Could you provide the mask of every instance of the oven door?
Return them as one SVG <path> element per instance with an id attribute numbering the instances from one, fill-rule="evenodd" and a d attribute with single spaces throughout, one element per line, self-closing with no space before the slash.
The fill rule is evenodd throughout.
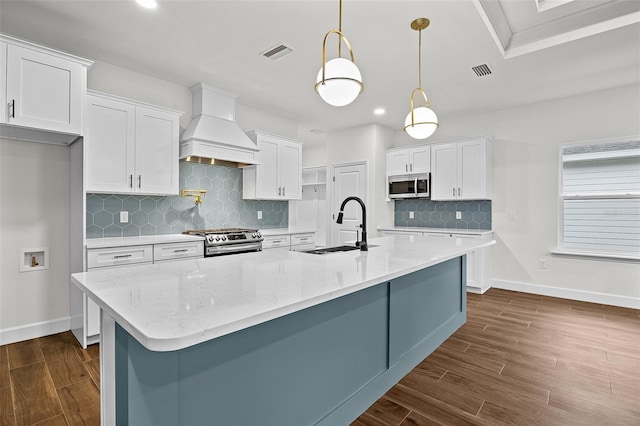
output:
<path id="1" fill-rule="evenodd" d="M 261 240 L 256 242 L 250 242 L 239 244 L 233 244 L 213 246 L 207 246 L 205 249 L 205 257 L 217 256 L 222 255 L 255 251 L 262 251 L 262 244 Z"/>

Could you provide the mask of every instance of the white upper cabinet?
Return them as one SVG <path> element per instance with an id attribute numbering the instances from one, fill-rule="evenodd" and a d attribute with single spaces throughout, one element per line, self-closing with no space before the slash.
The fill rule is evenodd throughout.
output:
<path id="1" fill-rule="evenodd" d="M 491 142 L 489 138 L 483 137 L 454 142 L 431 145 L 431 200 L 460 200 L 491 199 Z"/>
<path id="2" fill-rule="evenodd" d="M 402 175 L 414 173 L 428 173 L 430 170 L 430 149 L 429 145 L 422 145 L 410 148 L 395 149 L 387 151 L 387 176 L 398 175 Z"/>
<path id="3" fill-rule="evenodd" d="M 0 53 L 2 73 L 0 79 L 3 88 L 1 101 L 2 105 L 2 116 L 0 120 L 2 127 L 1 136 L 17 139 L 64 144 L 70 143 L 83 134 L 83 112 L 87 69 L 93 62 L 6 36 L 0 36 Z"/>
<path id="4" fill-rule="evenodd" d="M 90 91 L 87 95 L 87 113 L 85 142 L 86 160 L 86 192 L 107 193 L 135 193 L 155 195 L 177 195 L 179 191 L 178 175 L 179 123 L 180 112 L 151 106 L 101 93 Z"/>
<path id="5" fill-rule="evenodd" d="M 245 167 L 243 171 L 243 199 L 251 199 L 292 200 L 301 199 L 302 174 L 301 170 L 302 158 L 302 145 L 297 142 L 278 136 L 256 131 L 252 131 L 247 134 L 257 145 L 259 149 L 257 160 L 259 164 Z"/>

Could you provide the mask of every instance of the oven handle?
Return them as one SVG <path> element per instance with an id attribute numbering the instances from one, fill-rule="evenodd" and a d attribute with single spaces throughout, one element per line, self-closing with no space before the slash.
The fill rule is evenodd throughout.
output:
<path id="1" fill-rule="evenodd" d="M 224 253 L 234 252 L 238 252 L 254 250 L 262 250 L 262 242 L 257 242 L 255 243 L 238 245 L 238 244 L 233 245 L 221 246 L 211 246 L 206 248 L 206 255 L 212 255 Z"/>

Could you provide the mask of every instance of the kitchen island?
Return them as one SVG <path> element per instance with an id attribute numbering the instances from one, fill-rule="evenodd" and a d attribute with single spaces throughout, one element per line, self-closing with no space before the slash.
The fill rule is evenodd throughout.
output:
<path id="1" fill-rule="evenodd" d="M 101 374 L 102 424 L 135 425 L 259 425 L 348 424 L 450 336 L 466 320 L 465 254 L 494 243 L 490 241 L 409 239 L 406 235 L 371 239 L 369 252 L 353 251 L 324 255 L 275 250 L 74 274 L 71 280 L 101 307 Z"/>

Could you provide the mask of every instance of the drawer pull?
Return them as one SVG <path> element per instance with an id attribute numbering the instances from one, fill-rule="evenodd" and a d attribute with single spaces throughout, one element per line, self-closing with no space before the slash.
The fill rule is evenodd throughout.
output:
<path id="1" fill-rule="evenodd" d="M 309 237 L 306 237 L 302 238 L 298 238 L 302 241 L 305 241 L 309 239 Z"/>
<path id="2" fill-rule="evenodd" d="M 176 249 L 175 248 L 174 253 L 179 253 L 188 252 L 188 249 Z"/>
<path id="3" fill-rule="evenodd" d="M 127 254 L 125 255 L 117 255 L 113 257 L 114 259 L 115 260 L 129 258 L 133 256 L 131 254 Z"/>
<path id="4" fill-rule="evenodd" d="M 281 240 L 273 240 L 272 243 L 275 244 L 280 243 L 283 241 Z"/>

